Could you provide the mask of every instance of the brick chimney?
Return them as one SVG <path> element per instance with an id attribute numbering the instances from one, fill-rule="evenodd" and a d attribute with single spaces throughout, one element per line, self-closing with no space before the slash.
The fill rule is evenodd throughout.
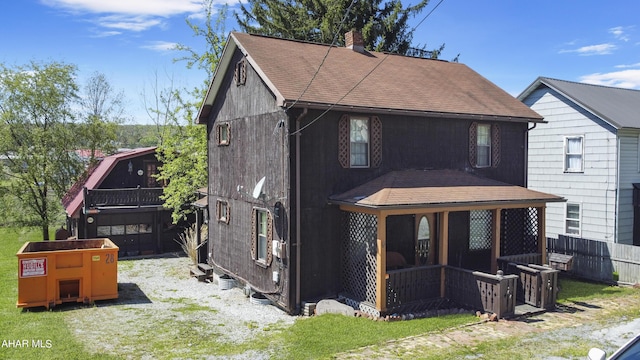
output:
<path id="1" fill-rule="evenodd" d="M 364 43 L 362 35 L 359 31 L 351 30 L 345 34 L 345 46 L 350 49 L 357 52 L 364 53 Z"/>

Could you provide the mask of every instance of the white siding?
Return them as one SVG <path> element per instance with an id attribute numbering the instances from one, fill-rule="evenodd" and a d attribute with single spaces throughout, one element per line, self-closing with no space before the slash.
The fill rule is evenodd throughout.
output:
<path id="1" fill-rule="evenodd" d="M 580 204 L 582 213 L 581 220 L 581 237 L 591 239 L 611 242 L 615 241 L 617 155 L 617 146 L 616 135 L 600 125 L 595 117 L 568 103 L 565 98 L 549 89 L 541 88 L 531 94 L 524 102 L 543 117 L 548 124 L 539 124 L 529 132 L 528 169 L 528 188 L 566 197 L 568 202 Z M 584 148 L 583 165 L 584 169 L 583 173 L 564 173 L 564 140 L 566 136 L 584 136 L 583 144 Z M 558 234 L 565 234 L 565 203 L 549 203 L 547 210 L 547 220 L 546 224 L 547 236 L 556 238 Z"/>
<path id="2" fill-rule="evenodd" d="M 640 183 L 639 144 L 640 131 L 636 130 L 622 130 L 618 132 L 620 152 L 619 189 L 618 232 L 618 242 L 624 244 L 633 244 L 633 219 L 634 215 L 633 202 L 633 183 Z"/>

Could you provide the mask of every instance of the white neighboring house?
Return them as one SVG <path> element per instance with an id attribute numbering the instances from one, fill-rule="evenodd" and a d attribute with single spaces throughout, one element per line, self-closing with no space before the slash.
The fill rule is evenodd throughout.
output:
<path id="1" fill-rule="evenodd" d="M 540 77 L 518 96 L 521 101 L 544 117 L 546 124 L 539 124 L 529 131 L 528 144 L 528 187 L 539 191 L 556 194 L 567 199 L 566 203 L 548 203 L 545 234 L 552 239 L 561 235 L 623 244 L 640 245 L 640 169 L 640 91 L 579 83 Z"/>

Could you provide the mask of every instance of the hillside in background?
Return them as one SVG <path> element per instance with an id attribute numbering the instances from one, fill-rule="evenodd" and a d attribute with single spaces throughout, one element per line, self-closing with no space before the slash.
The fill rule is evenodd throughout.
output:
<path id="1" fill-rule="evenodd" d="M 120 125 L 117 130 L 116 145 L 117 148 L 133 148 L 154 146 L 158 146 L 160 129 L 157 125 L 137 125 Z"/>

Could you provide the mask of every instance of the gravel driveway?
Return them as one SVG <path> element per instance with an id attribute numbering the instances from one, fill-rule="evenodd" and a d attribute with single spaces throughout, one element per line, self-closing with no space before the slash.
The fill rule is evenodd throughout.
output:
<path id="1" fill-rule="evenodd" d="M 118 272 L 119 299 L 110 301 L 98 301 L 94 307 L 82 307 L 68 312 L 66 318 L 76 335 L 92 352 L 112 354 L 131 359 L 184 358 L 264 359 L 270 356 L 269 351 L 242 350 L 243 344 L 261 335 L 286 328 L 295 322 L 295 317 L 291 316 L 274 306 L 254 304 L 250 302 L 241 289 L 219 290 L 217 283 L 200 282 L 189 275 L 189 260 L 185 257 L 172 256 L 163 258 L 141 259 L 120 261 Z"/>

